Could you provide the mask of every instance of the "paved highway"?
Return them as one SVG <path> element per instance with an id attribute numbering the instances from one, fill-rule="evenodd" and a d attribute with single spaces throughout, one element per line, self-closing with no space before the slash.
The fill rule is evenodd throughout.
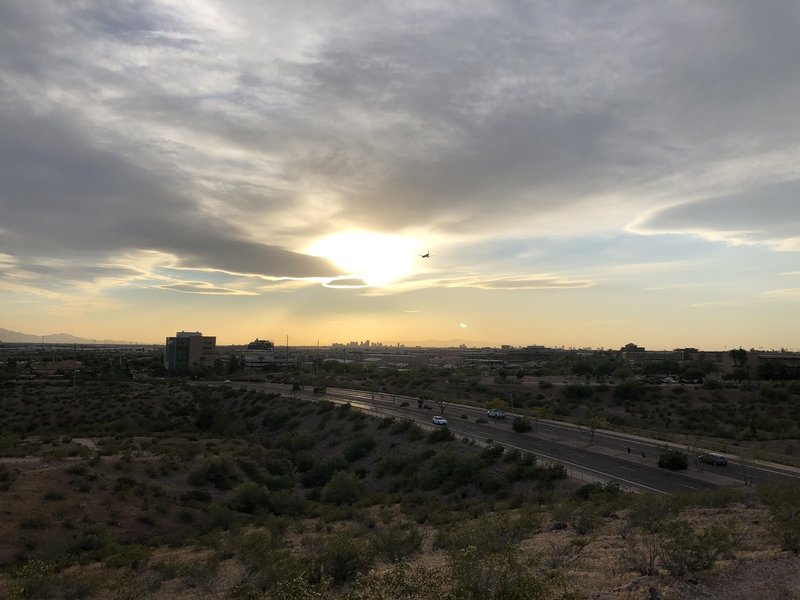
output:
<path id="1" fill-rule="evenodd" d="M 744 485 L 743 471 L 756 483 L 800 476 L 799 472 L 775 464 L 744 465 L 732 459 L 727 466 L 700 465 L 692 460 L 688 471 L 675 472 L 657 468 L 657 459 L 664 442 L 615 432 L 597 430 L 592 438 L 588 430 L 567 423 L 545 420 L 534 422 L 534 431 L 519 434 L 511 428 L 512 414 L 499 421 L 489 420 L 484 409 L 466 405 L 448 404 L 443 411 L 453 434 L 483 442 L 490 440 L 503 445 L 534 453 L 543 460 L 563 464 L 572 475 L 585 480 L 618 481 L 623 488 L 667 494 L 707 490 L 722 486 Z M 441 412 L 437 403 L 428 401 L 425 409 L 418 408 L 417 398 L 329 387 L 326 394 L 314 394 L 310 391 L 292 391 L 290 385 L 236 382 L 225 385 L 254 389 L 262 389 L 305 398 L 349 402 L 355 407 L 382 415 L 411 419 L 430 428 L 432 416 Z M 477 423 L 477 418 L 488 422 Z"/>

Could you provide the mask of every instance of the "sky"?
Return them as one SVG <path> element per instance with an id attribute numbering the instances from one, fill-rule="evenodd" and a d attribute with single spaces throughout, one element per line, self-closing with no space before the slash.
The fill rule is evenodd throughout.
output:
<path id="1" fill-rule="evenodd" d="M 66 332 L 83 337 L 156 343 L 182 329 L 216 336 L 221 345 L 262 338 L 299 345 L 368 340 L 392 344 L 498 346 L 502 344 L 618 348 L 630 341 L 651 349 L 800 348 L 800 4 L 791 0 L 627 1 L 331 1 L 153 0 L 0 2 L 0 327 L 39 335 Z"/>

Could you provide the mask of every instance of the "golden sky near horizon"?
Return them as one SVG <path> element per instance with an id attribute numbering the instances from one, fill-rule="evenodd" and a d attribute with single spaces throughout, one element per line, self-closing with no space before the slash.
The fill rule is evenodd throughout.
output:
<path id="1" fill-rule="evenodd" d="M 0 328 L 38 335 L 65 332 L 82 337 L 159 343 L 177 330 L 200 330 L 226 344 L 266 338 L 308 345 L 361 340 L 424 345 L 544 345 L 617 348 L 630 341 L 652 348 L 796 347 L 800 334 L 800 179 L 797 174 L 800 133 L 797 117 L 800 4 L 551 2 L 455 4 L 443 1 L 407 4 L 149 0 L 136 5 L 96 2 L 69 4 L 53 1 L 0 5 Z"/>

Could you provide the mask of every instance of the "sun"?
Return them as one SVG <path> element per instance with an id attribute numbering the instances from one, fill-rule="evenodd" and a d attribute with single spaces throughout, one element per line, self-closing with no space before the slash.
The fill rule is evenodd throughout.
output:
<path id="1" fill-rule="evenodd" d="M 350 278 L 361 278 L 367 286 L 379 286 L 386 285 L 403 278 L 411 273 L 417 255 L 415 250 L 418 244 L 414 240 L 402 236 L 361 231 L 351 231 L 334 234 L 320 239 L 307 249 L 308 254 L 327 258 L 344 271 Z"/>

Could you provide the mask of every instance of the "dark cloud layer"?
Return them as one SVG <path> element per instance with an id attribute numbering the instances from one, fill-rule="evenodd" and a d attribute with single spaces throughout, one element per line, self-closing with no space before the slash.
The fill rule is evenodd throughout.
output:
<path id="1" fill-rule="evenodd" d="M 61 119 L 35 117 L 12 119 L 0 115 L 0 178 L 4 183 L 0 196 L 3 230 L 0 234 L 0 250 L 8 253 L 60 257 L 65 248 L 79 256 L 93 255 L 99 260 L 127 250 L 154 250 L 174 254 L 178 265 L 243 273 L 293 277 L 336 275 L 336 269 L 322 259 L 288 251 L 282 248 L 250 240 L 235 225 L 216 219 L 214 215 L 201 209 L 179 191 L 182 180 L 149 171 L 116 154 L 114 150 L 95 147 Z"/>
<path id="2" fill-rule="evenodd" d="M 769 242 L 800 237 L 800 181 L 794 180 L 785 182 L 756 187 L 734 194 L 678 205 L 659 211 L 641 225 L 643 230 L 656 232 L 685 232 L 690 233 L 706 230 L 728 233 L 744 241 Z"/>

